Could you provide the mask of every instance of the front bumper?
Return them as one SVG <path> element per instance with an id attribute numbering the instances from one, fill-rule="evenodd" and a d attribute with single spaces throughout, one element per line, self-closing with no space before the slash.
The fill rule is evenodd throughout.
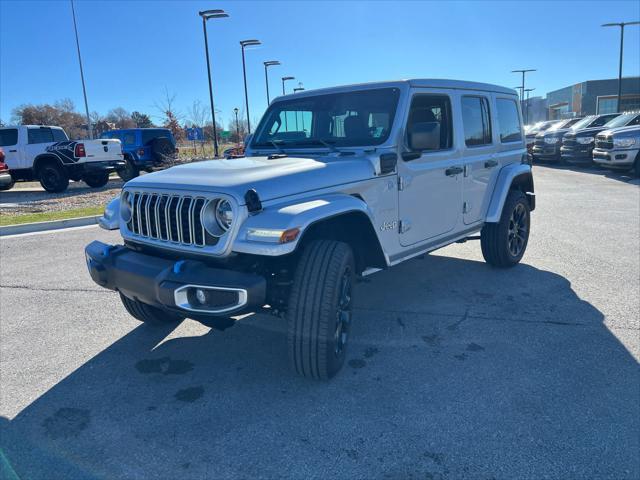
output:
<path id="1" fill-rule="evenodd" d="M 11 175 L 9 172 L 5 171 L 0 173 L 0 187 L 7 187 L 13 183 L 13 180 Z"/>
<path id="2" fill-rule="evenodd" d="M 264 277 L 254 274 L 209 267 L 202 262 L 193 260 L 171 260 L 137 252 L 123 245 L 114 246 L 95 241 L 85 247 L 86 262 L 92 279 L 99 285 L 105 288 L 118 291 L 127 297 L 158 307 L 179 312 L 191 318 L 205 320 L 212 317 L 234 315 L 254 310 L 264 305 L 266 296 L 266 281 Z M 206 292 L 207 302 L 203 304 L 198 301 L 196 293 L 198 289 Z"/>
<path id="3" fill-rule="evenodd" d="M 603 166 L 623 168 L 629 168 L 633 166 L 639 151 L 638 149 L 617 149 L 607 150 L 595 148 L 593 152 L 593 160 L 594 162 Z"/>
<path id="4" fill-rule="evenodd" d="M 592 157 L 593 145 L 581 145 L 579 146 L 562 146 L 560 150 L 562 160 L 566 161 L 571 162 L 583 163 L 591 161 Z"/>
<path id="5" fill-rule="evenodd" d="M 560 161 L 560 148 L 556 145 L 548 145 L 543 146 L 539 145 L 534 145 L 532 151 L 532 156 L 534 160 L 551 161 Z"/>
<path id="6" fill-rule="evenodd" d="M 91 162 L 91 161 L 79 163 L 83 168 L 85 173 L 116 172 L 126 167 L 126 162 L 123 158 L 122 160 L 100 161 Z"/>

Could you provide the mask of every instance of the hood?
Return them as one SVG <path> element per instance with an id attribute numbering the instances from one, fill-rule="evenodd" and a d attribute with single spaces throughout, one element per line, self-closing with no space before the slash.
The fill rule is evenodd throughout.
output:
<path id="1" fill-rule="evenodd" d="M 318 159 L 299 157 L 270 158 L 263 156 L 202 161 L 181 165 L 135 178 L 126 184 L 127 187 L 225 193 L 233 195 L 240 204 L 244 204 L 244 196 L 247 190 L 254 188 L 263 202 L 296 194 L 363 180 L 373 177 L 374 168 L 371 162 L 364 157 L 339 157 L 334 155 Z"/>
<path id="2" fill-rule="evenodd" d="M 602 126 L 596 127 L 585 128 L 578 130 L 569 130 L 567 134 L 578 137 L 592 137 L 604 130 L 607 129 Z"/>
<path id="3" fill-rule="evenodd" d="M 535 136 L 539 138 L 543 138 L 546 136 L 550 136 L 548 137 L 555 136 L 561 136 L 566 133 L 571 129 L 567 128 L 561 128 L 563 129 L 548 130 L 544 132 L 539 133 L 539 134 Z"/>
<path id="4" fill-rule="evenodd" d="M 625 134 L 627 135 L 640 134 L 640 125 L 634 125 L 628 126 L 619 127 L 611 129 L 607 129 L 601 133 L 606 133 L 610 135 L 617 134 Z"/>

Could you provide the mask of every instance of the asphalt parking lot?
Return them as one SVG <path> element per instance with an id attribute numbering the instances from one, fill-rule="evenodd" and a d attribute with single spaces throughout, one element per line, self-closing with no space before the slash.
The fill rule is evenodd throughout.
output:
<path id="1" fill-rule="evenodd" d="M 250 478 L 531 479 L 640 479 L 640 187 L 624 175 L 535 167 L 537 202 L 529 247 L 522 264 L 508 271 L 490 269 L 482 260 L 478 242 L 460 243 L 368 278 L 358 286 L 353 340 L 345 369 L 329 383 L 317 383 L 293 376 L 287 365 L 284 321 L 264 313 L 246 317 L 221 334 L 189 319 L 175 329 L 142 326 L 126 314 L 116 294 L 98 288 L 87 275 L 82 248 L 93 239 L 116 242 L 119 234 L 92 228 L 1 239 L 0 244 L 1 477 L 27 479 L 123 478 L 130 479 Z"/>

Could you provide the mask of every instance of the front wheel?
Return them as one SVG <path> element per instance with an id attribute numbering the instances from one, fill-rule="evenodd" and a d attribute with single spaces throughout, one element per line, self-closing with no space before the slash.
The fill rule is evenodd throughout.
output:
<path id="1" fill-rule="evenodd" d="M 127 297 L 122 294 L 120 294 L 121 301 L 129 314 L 141 322 L 156 326 L 180 322 L 186 318 L 181 315 L 166 311 Z"/>
<path id="2" fill-rule="evenodd" d="M 109 172 L 100 172 L 98 173 L 94 173 L 86 175 L 83 178 L 84 182 L 91 188 L 99 188 L 103 187 L 108 183 L 109 179 Z"/>
<path id="3" fill-rule="evenodd" d="M 351 247 L 346 243 L 328 240 L 318 240 L 311 243 L 304 249 L 296 270 L 290 295 L 287 313 L 288 333 L 288 349 L 290 364 L 297 373 L 308 378 L 325 380 L 334 376 L 344 364 L 352 320 L 353 288 L 355 277 L 355 266 L 354 257 Z"/>
<path id="4" fill-rule="evenodd" d="M 518 190 L 511 190 L 508 195 L 504 205 L 499 223 L 486 223 L 481 232 L 481 247 L 483 256 L 486 262 L 493 266 L 503 268 L 514 266 L 522 259 L 528 243 L 530 227 L 530 208 L 526 195 Z"/>

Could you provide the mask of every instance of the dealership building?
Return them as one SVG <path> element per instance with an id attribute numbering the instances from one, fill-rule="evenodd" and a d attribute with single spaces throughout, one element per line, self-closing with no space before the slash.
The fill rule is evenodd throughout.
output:
<path id="1" fill-rule="evenodd" d="M 618 79 L 592 80 L 579 83 L 547 93 L 546 99 L 548 114 L 548 119 L 555 119 L 596 114 L 612 113 L 616 111 L 618 86 Z M 620 112 L 640 110 L 640 77 L 622 77 L 621 100 Z"/>

